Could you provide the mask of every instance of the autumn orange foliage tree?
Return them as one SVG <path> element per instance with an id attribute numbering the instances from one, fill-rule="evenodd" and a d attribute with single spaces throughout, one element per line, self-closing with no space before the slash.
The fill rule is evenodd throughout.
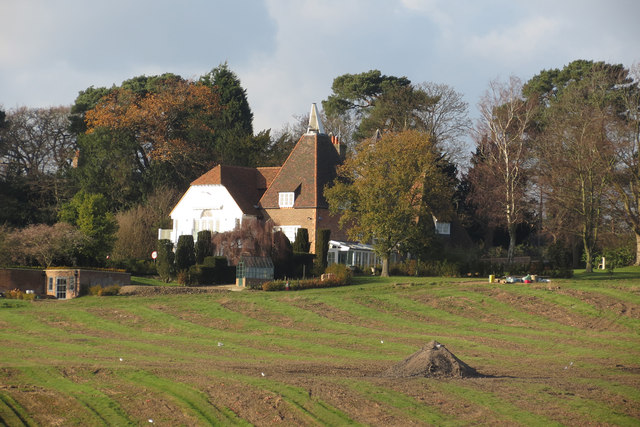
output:
<path id="1" fill-rule="evenodd" d="M 138 155 L 146 167 L 153 161 L 167 162 L 176 167 L 188 161 L 200 166 L 212 166 L 202 164 L 212 161 L 207 155 L 206 142 L 211 141 L 214 131 L 209 124 L 212 118 L 219 114 L 221 109 L 217 95 L 207 86 L 189 81 L 179 79 L 167 80 L 157 91 L 140 93 L 127 88 L 119 88 L 112 91 L 107 95 L 92 109 L 86 112 L 87 133 L 91 134 L 99 128 L 105 128 L 127 134 L 136 141 Z"/>

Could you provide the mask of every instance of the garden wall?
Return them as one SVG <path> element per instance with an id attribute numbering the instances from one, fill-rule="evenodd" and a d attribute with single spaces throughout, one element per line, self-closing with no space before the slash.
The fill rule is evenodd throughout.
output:
<path id="1" fill-rule="evenodd" d="M 45 294 L 45 274 L 42 270 L 30 269 L 24 269 L 2 268 L 0 271 L 0 292 L 6 292 L 14 289 L 18 289 L 22 291 L 33 290 L 35 294 Z"/>

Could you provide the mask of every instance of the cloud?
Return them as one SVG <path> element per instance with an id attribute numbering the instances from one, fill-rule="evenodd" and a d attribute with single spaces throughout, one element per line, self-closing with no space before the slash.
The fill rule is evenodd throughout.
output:
<path id="1" fill-rule="evenodd" d="M 268 52 L 274 48 L 274 27 L 261 0 L 248 0 L 240 2 L 211 2 L 207 0 L 193 0 L 182 2 L 167 0 L 111 0 L 107 2 L 89 2 L 82 0 L 22 0 L 2 2 L 0 8 L 3 24 L 0 28 L 0 92 L 4 98 L 0 102 L 10 99 L 32 106 L 37 103 L 54 104 L 72 101 L 79 90 L 87 88 L 86 82 L 95 86 L 109 86 L 141 74 L 158 74 L 169 72 L 191 77 L 207 72 L 225 60 L 242 64 L 257 52 Z M 25 84 L 25 76 L 32 76 L 32 80 Z M 74 91 L 62 93 L 74 85 Z M 77 80 L 80 75 L 89 78 Z"/>
<path id="2" fill-rule="evenodd" d="M 435 30 L 428 17 L 404 7 L 399 1 L 365 0 L 331 0 L 320 2 L 309 0 L 287 1 L 271 0 L 266 2 L 269 13 L 276 26 L 276 49 L 268 54 L 254 55 L 253 60 L 236 70 L 247 90 L 251 106 L 256 113 L 254 129 L 275 128 L 292 121 L 293 116 L 307 113 L 312 102 L 319 103 L 331 93 L 331 86 L 334 78 L 345 73 L 357 73 L 379 68 L 384 74 L 405 75 L 429 58 L 430 45 L 435 38 Z"/>
<path id="3" fill-rule="evenodd" d="M 531 2 L 458 0 L 454 3 L 443 0 L 184 0 L 113 0 L 93 3 L 85 0 L 0 0 L 0 96 L 0 103 L 8 107 L 27 105 L 32 107 L 72 103 L 78 92 L 90 86 L 109 86 L 142 74 L 176 73 L 186 78 L 198 77 L 224 61 L 237 73 L 247 91 L 255 119 L 254 129 L 276 128 L 307 112 L 312 102 L 319 103 L 329 95 L 334 77 L 376 69 L 388 75 L 406 76 L 415 82 L 444 83 L 463 93 L 472 107 L 491 79 L 515 74 L 525 81 L 545 68 L 560 68 L 574 59 L 590 59 L 630 65 L 639 60 L 638 52 L 640 3 L 635 0 L 611 0 L 604 2 L 542 0 Z"/>
<path id="4" fill-rule="evenodd" d="M 517 23 L 513 26 L 498 30 L 492 30 L 485 34 L 471 34 L 465 48 L 466 54 L 473 58 L 489 59 L 498 65 L 506 66 L 525 61 L 532 57 L 541 55 L 559 34 L 559 21 L 552 17 L 536 16 Z"/>
<path id="5" fill-rule="evenodd" d="M 449 33 L 453 25 L 453 21 L 451 15 L 447 10 L 446 3 L 438 0 L 401 0 L 401 4 L 410 11 L 417 12 L 429 17 L 431 22 L 436 25 L 445 33 Z"/>

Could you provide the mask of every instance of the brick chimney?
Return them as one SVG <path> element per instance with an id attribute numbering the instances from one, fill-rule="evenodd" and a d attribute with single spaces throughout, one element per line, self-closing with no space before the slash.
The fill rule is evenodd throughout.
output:
<path id="1" fill-rule="evenodd" d="M 80 150 L 76 150 L 75 153 L 75 154 L 72 160 L 72 165 L 71 163 L 72 168 L 76 168 L 78 167 L 78 163 L 80 154 Z"/>
<path id="2" fill-rule="evenodd" d="M 346 155 L 346 146 L 340 141 L 338 137 L 333 135 L 334 134 L 330 134 L 331 141 L 334 147 L 338 153 L 341 159 L 344 160 Z"/>

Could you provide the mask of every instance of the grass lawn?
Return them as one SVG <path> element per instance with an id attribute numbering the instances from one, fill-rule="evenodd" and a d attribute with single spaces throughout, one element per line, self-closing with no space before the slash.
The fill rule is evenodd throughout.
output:
<path id="1" fill-rule="evenodd" d="M 392 277 L 360 277 L 349 287 L 291 292 L 252 291 L 143 296 L 83 297 L 67 301 L 43 300 L 32 302 L 0 299 L 0 425 L 272 425 L 541 425 L 640 425 L 640 268 L 626 268 L 608 272 L 577 272 L 574 278 L 534 284 L 488 284 L 488 280 Z M 436 338 L 458 357 L 484 375 L 478 378 L 389 378 L 380 374 Z M 151 279 L 133 278 L 134 285 L 160 285 Z"/>

